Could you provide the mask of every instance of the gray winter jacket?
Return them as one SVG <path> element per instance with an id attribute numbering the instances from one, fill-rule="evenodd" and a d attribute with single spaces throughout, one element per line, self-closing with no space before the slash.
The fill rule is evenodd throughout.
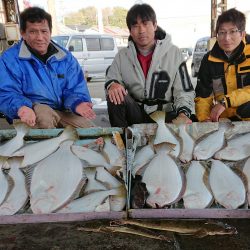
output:
<path id="1" fill-rule="evenodd" d="M 133 41 L 129 41 L 128 46 L 120 50 L 116 56 L 106 75 L 106 82 L 105 87 L 107 88 L 113 82 L 118 82 L 124 86 L 132 97 L 139 102 L 150 99 L 163 99 L 168 102 L 168 103 L 163 106 L 163 110 L 168 112 L 171 111 L 172 107 L 178 112 L 183 109 L 187 110 L 190 114 L 194 114 L 194 100 L 195 94 L 187 71 L 186 66 L 179 48 L 172 44 L 170 35 L 165 33 L 161 33 L 162 40 L 157 40 L 150 67 L 146 78 L 146 80 L 137 57 L 137 51 Z M 169 86 L 163 98 L 156 98 L 154 95 L 154 90 L 155 76 L 158 82 L 162 83 L 167 79 L 161 79 L 165 77 L 164 71 L 169 75 Z M 157 109 L 157 105 L 152 106 L 144 105 L 144 108 L 147 113 L 151 113 Z M 153 73 L 161 73 L 158 75 Z"/>

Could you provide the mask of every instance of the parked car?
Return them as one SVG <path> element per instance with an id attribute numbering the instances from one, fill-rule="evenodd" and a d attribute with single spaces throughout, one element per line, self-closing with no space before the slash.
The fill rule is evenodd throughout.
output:
<path id="1" fill-rule="evenodd" d="M 105 77 L 106 71 L 111 64 L 115 56 L 118 51 L 117 46 L 115 40 L 112 36 L 108 35 L 96 34 L 70 34 L 68 35 L 63 35 L 53 36 L 52 39 L 55 42 L 71 51 L 83 69 L 86 77 L 89 82 L 93 77 Z"/>
<path id="2" fill-rule="evenodd" d="M 205 37 L 198 39 L 195 46 L 193 53 L 193 57 L 191 65 L 191 71 L 192 77 L 197 77 L 198 72 L 200 67 L 201 61 L 206 53 L 208 52 L 209 44 L 210 37 Z"/>
<path id="3" fill-rule="evenodd" d="M 183 58 L 186 62 L 189 58 L 188 48 L 180 48 L 181 52 L 182 52 Z"/>

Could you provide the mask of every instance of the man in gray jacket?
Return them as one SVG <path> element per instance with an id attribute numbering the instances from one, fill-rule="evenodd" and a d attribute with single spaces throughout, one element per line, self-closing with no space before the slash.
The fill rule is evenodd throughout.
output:
<path id="1" fill-rule="evenodd" d="M 179 49 L 171 43 L 171 37 L 157 25 L 156 14 L 150 5 L 146 4 L 136 4 L 128 11 L 126 19 L 127 24 L 130 34 L 128 46 L 119 51 L 107 72 L 105 87 L 107 95 L 107 103 L 110 122 L 112 127 L 126 127 L 134 124 L 154 122 L 149 115 L 156 110 L 162 110 L 166 112 L 166 122 L 186 123 L 187 124 L 192 123 L 191 117 L 194 112 L 194 90 L 189 76 L 187 70 L 185 62 Z"/>

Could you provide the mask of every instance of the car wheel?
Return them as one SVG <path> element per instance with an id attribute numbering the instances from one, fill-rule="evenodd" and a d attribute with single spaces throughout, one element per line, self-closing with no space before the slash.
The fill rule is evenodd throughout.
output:
<path id="1" fill-rule="evenodd" d="M 195 72 L 195 69 L 193 64 L 191 67 L 191 73 L 192 77 L 197 77 L 197 72 Z"/>

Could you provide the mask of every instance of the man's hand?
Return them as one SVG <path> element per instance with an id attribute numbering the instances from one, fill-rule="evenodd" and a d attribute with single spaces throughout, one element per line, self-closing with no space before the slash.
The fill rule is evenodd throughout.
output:
<path id="1" fill-rule="evenodd" d="M 172 123 L 176 125 L 183 124 L 192 124 L 192 120 L 187 117 L 184 113 L 180 113 L 175 119 L 173 119 Z"/>
<path id="2" fill-rule="evenodd" d="M 121 84 L 117 83 L 112 83 L 112 84 L 108 90 L 108 96 L 111 102 L 115 104 L 115 105 L 120 104 L 124 101 L 124 96 L 127 95 L 127 91 L 125 89 Z"/>
<path id="3" fill-rule="evenodd" d="M 215 105 L 212 109 L 210 115 L 210 117 L 213 122 L 218 122 L 221 114 L 223 113 L 226 108 L 221 104 L 219 103 Z"/>
<path id="4" fill-rule="evenodd" d="M 89 102 L 83 102 L 79 104 L 76 108 L 76 113 L 77 113 L 83 117 L 87 119 L 91 120 L 96 118 L 96 115 L 92 108 L 93 106 L 93 104 Z"/>
<path id="5" fill-rule="evenodd" d="M 20 107 L 18 111 L 18 115 L 22 122 L 23 122 L 32 127 L 33 126 L 35 126 L 36 122 L 36 116 L 34 110 L 26 106 L 21 106 L 23 107 Z"/>

